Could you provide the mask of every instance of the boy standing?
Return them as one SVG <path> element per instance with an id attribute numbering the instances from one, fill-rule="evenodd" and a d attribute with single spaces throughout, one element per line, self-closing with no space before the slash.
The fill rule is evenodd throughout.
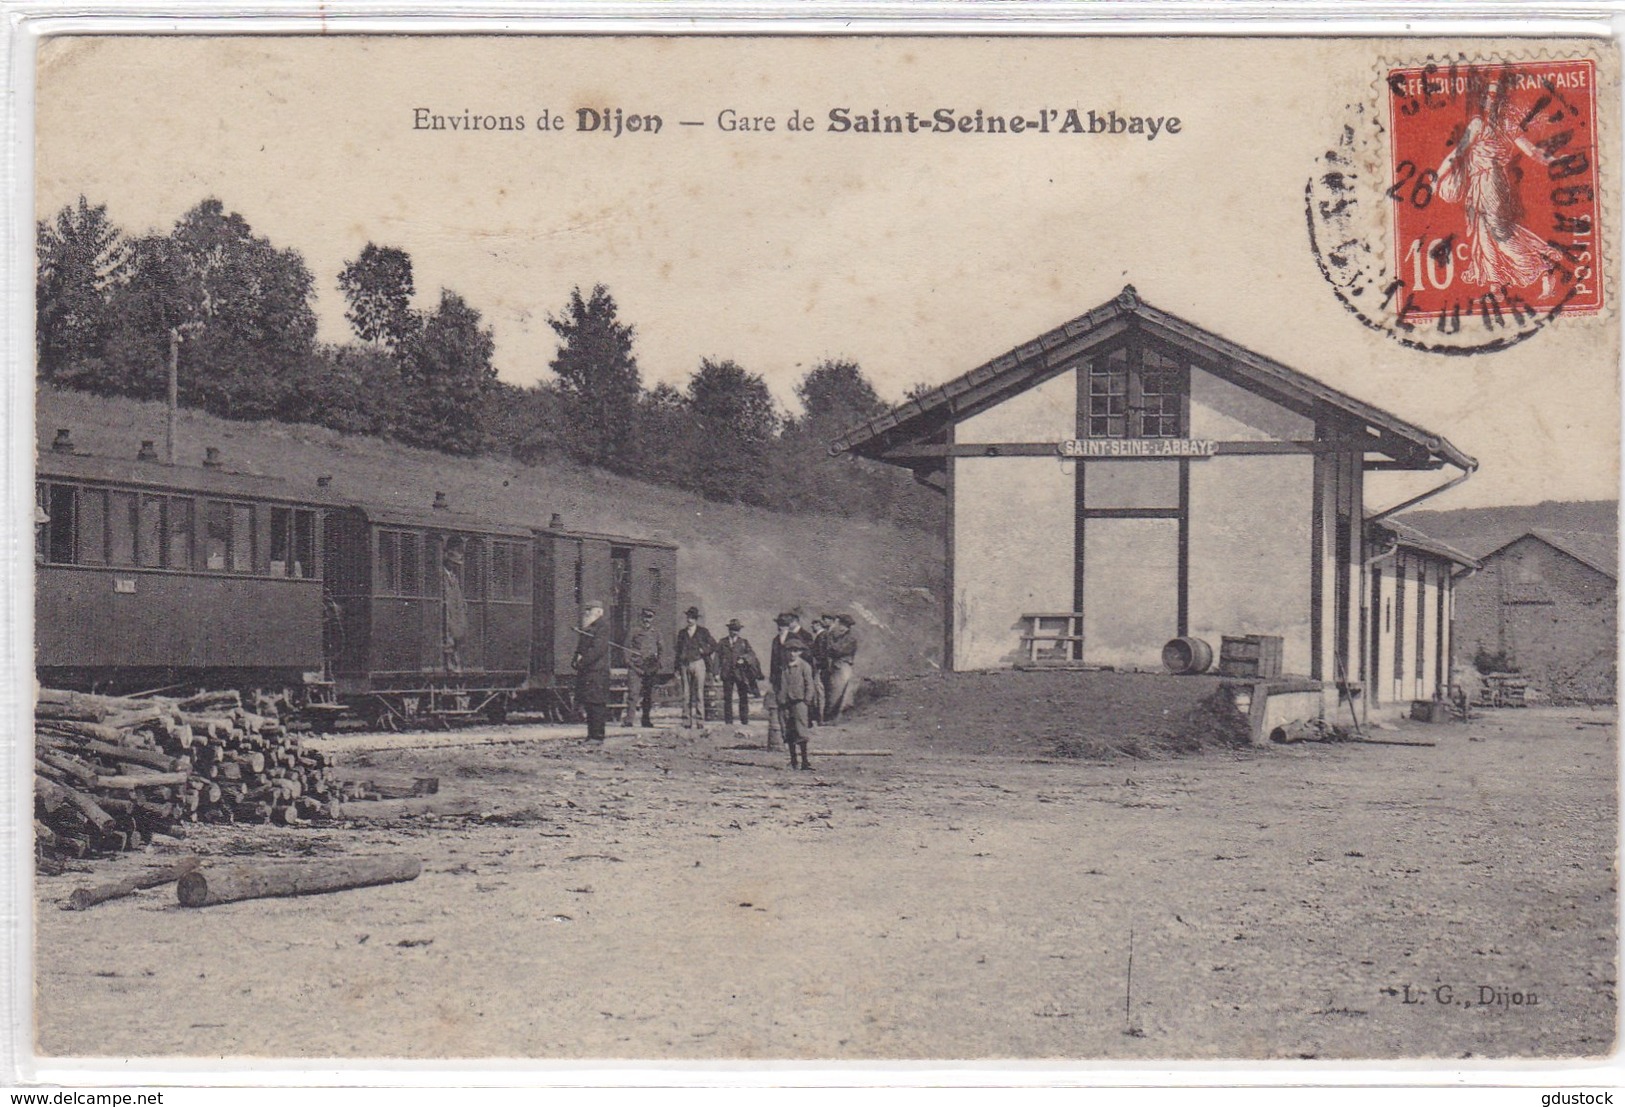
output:
<path id="1" fill-rule="evenodd" d="M 780 693 L 786 744 L 790 747 L 791 768 L 810 769 L 807 752 L 810 726 L 809 705 L 816 702 L 816 675 L 806 659 L 807 644 L 799 638 L 791 637 L 786 642 L 787 659 L 784 668 Z"/>

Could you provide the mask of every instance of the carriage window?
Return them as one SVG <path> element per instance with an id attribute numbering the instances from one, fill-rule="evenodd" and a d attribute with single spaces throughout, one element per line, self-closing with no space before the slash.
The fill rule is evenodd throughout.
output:
<path id="1" fill-rule="evenodd" d="M 661 571 L 660 567 L 650 567 L 650 571 L 649 606 L 658 608 L 662 601 L 663 584 Z"/>
<path id="2" fill-rule="evenodd" d="M 115 491 L 108 494 L 108 542 L 110 564 L 118 566 L 132 566 L 136 564 L 136 496 L 132 493 Z"/>
<path id="3" fill-rule="evenodd" d="M 231 508 L 231 567 L 233 572 L 252 572 L 254 568 L 254 512 L 251 505 L 233 504 Z"/>
<path id="4" fill-rule="evenodd" d="M 168 546 L 167 567 L 171 569 L 191 569 L 193 565 L 193 500 L 172 498 L 167 505 L 166 519 Z"/>
<path id="5" fill-rule="evenodd" d="M 42 482 L 36 482 L 36 511 L 34 531 L 35 539 L 35 559 L 37 563 L 44 563 L 48 559 L 50 544 L 50 533 L 49 526 L 50 520 L 49 505 L 50 487 Z"/>
<path id="6" fill-rule="evenodd" d="M 526 600 L 530 599 L 531 585 L 530 564 L 528 556 L 529 548 L 524 544 L 517 543 L 513 544 L 511 561 L 513 573 L 512 597 L 517 600 Z"/>
<path id="7" fill-rule="evenodd" d="M 581 543 L 577 543 L 577 556 L 574 566 L 574 602 L 579 607 L 584 601 L 584 564 Z"/>
<path id="8" fill-rule="evenodd" d="M 272 508 L 270 515 L 270 530 L 269 571 L 272 576 L 287 576 L 290 558 L 291 526 L 291 509 L 283 508 Z"/>
<path id="9" fill-rule="evenodd" d="M 163 498 L 144 494 L 141 498 L 137 545 L 140 564 L 144 567 L 159 567 L 163 564 L 164 503 Z"/>
<path id="10" fill-rule="evenodd" d="M 510 598 L 510 578 L 509 545 L 504 542 L 492 542 L 492 551 L 491 598 L 495 600 L 504 600 Z"/>
<path id="11" fill-rule="evenodd" d="M 379 595 L 399 595 L 399 536 L 394 532 L 380 531 L 378 535 L 377 574 L 375 589 Z"/>
<path id="12" fill-rule="evenodd" d="M 400 583 L 399 594 L 406 596 L 418 596 L 421 591 L 419 547 L 419 536 L 414 533 L 402 533 L 400 537 Z"/>
<path id="13" fill-rule="evenodd" d="M 466 542 L 464 554 L 465 559 L 463 577 L 465 599 L 472 600 L 483 597 L 484 581 L 484 545 L 482 539 L 470 538 Z"/>
<path id="14" fill-rule="evenodd" d="M 442 539 L 438 534 L 426 535 L 424 541 L 424 585 L 423 594 L 427 596 L 439 596 L 441 592 L 441 584 L 445 571 Z"/>
<path id="15" fill-rule="evenodd" d="M 207 501 L 204 506 L 203 528 L 205 569 L 211 571 L 225 571 L 227 567 L 227 555 L 231 540 L 231 505 L 217 501 Z"/>
<path id="16" fill-rule="evenodd" d="M 293 558 L 289 575 L 312 580 L 316 575 L 316 513 L 309 510 L 294 510 L 293 515 L 293 539 L 292 550 Z"/>
<path id="17" fill-rule="evenodd" d="M 98 489 L 81 490 L 78 498 L 77 559 L 80 564 L 106 564 L 105 525 L 106 501 L 105 493 Z"/>

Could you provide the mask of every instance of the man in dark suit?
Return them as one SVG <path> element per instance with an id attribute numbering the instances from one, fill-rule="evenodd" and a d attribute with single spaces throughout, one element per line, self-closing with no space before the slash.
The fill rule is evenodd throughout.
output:
<path id="1" fill-rule="evenodd" d="M 605 727 L 610 688 L 611 647 L 609 627 L 603 617 L 605 608 L 596 600 L 584 605 L 582 621 L 572 662 L 575 673 L 576 698 L 587 716 L 587 741 L 599 743 L 605 741 Z"/>
<path id="2" fill-rule="evenodd" d="M 762 675 L 760 663 L 749 641 L 741 637 L 742 624 L 735 618 L 727 623 L 728 635 L 718 643 L 716 657 L 721 686 L 725 723 L 733 723 L 733 703 L 737 694 L 740 725 L 749 725 L 749 699 Z"/>
<path id="3" fill-rule="evenodd" d="M 683 702 L 683 726 L 687 728 L 706 721 L 705 688 L 708 667 L 716 648 L 715 640 L 707 628 L 700 624 L 700 611 L 694 606 L 686 610 L 686 626 L 677 634 L 676 651 L 677 670 Z"/>

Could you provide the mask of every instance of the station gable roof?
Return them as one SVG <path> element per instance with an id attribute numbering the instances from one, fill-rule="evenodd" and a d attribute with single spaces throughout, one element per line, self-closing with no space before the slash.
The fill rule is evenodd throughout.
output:
<path id="1" fill-rule="evenodd" d="M 1470 472 L 1478 463 L 1443 437 L 1142 301 L 1131 285 L 1115 298 L 974 369 L 849 430 L 828 445 L 832 456 L 848 452 L 878 460 L 889 460 L 887 452 L 901 445 L 922 443 L 962 417 L 1046 379 L 1089 350 L 1136 327 L 1194 355 L 1203 365 L 1213 365 L 1256 391 L 1277 396 L 1308 410 L 1332 410 L 1373 431 L 1370 451 L 1386 454 L 1401 468 L 1428 469 L 1445 463 Z"/>
<path id="2" fill-rule="evenodd" d="M 1548 528 L 1535 528 L 1485 555 L 1481 560 L 1486 562 L 1526 539 L 1533 538 L 1561 552 L 1614 581 L 1618 581 L 1618 558 L 1617 539 L 1611 535 L 1592 532 L 1552 530 Z"/>

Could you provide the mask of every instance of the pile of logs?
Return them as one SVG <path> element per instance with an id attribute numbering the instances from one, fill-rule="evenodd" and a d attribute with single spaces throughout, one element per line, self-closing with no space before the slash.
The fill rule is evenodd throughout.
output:
<path id="1" fill-rule="evenodd" d="M 185 699 L 115 697 L 42 690 L 36 709 L 35 831 L 41 857 L 65 858 L 103 855 L 146 845 L 154 834 L 179 835 L 181 825 L 190 822 L 246 822 L 297 825 L 323 814 L 331 799 L 355 797 L 335 793 L 322 752 L 302 749 L 299 738 L 286 730 L 271 701 L 256 701 L 248 711 L 236 691 L 207 693 Z"/>

